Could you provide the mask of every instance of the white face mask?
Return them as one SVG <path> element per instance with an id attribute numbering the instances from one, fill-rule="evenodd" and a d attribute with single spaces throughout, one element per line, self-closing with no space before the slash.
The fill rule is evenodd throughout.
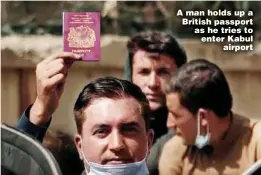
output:
<path id="1" fill-rule="evenodd" d="M 200 135 L 200 118 L 201 120 L 200 114 L 197 118 L 197 135 L 195 141 L 195 145 L 200 149 L 201 149 L 206 146 L 209 145 L 210 141 L 210 137 L 211 137 L 209 130 L 209 125 L 207 125 L 207 134 L 205 135 Z"/>
<path id="2" fill-rule="evenodd" d="M 91 175 L 149 175 L 149 172 L 146 163 L 146 159 L 148 151 L 148 148 L 146 155 L 144 159 L 138 162 L 130 163 L 126 164 L 108 165 L 103 165 L 92 162 L 89 162 L 86 158 L 83 151 L 83 143 L 81 153 L 83 157 L 84 161 L 84 165 L 86 162 L 89 166 Z M 87 169 L 85 166 L 85 170 L 88 175 Z"/>

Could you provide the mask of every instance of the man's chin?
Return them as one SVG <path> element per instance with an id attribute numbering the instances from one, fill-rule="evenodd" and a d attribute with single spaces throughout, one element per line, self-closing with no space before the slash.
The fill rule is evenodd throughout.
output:
<path id="1" fill-rule="evenodd" d="M 113 159 L 111 160 L 107 160 L 102 162 L 102 164 L 108 165 L 112 165 L 127 164 L 136 162 L 132 159 Z"/>
<path id="2" fill-rule="evenodd" d="M 133 161 L 111 161 L 106 164 L 107 165 L 117 165 L 126 164 L 133 163 Z"/>

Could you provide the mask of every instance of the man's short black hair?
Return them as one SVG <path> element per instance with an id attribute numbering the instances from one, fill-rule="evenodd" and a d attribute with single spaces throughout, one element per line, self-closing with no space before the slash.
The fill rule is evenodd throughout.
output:
<path id="1" fill-rule="evenodd" d="M 135 53 L 140 49 L 150 53 L 166 54 L 167 55 L 174 59 L 175 63 L 176 63 L 177 67 L 179 67 L 185 63 L 187 62 L 187 58 L 186 54 L 184 50 L 173 36 L 164 32 L 154 31 L 148 31 L 144 32 L 141 32 L 131 37 L 127 44 L 128 51 L 129 55 L 129 58 L 132 59 Z"/>
<path id="2" fill-rule="evenodd" d="M 172 76 L 170 85 L 166 89 L 166 93 L 170 93 L 174 92 L 179 94 L 181 106 L 182 105 L 187 108 L 191 113 L 195 115 L 199 108 L 203 108 L 212 110 L 218 117 L 224 117 L 228 115 L 232 107 L 232 97 L 229 86 L 224 74 L 220 68 L 216 65 L 206 60 L 202 59 L 196 59 L 198 60 L 193 60 L 188 63 L 184 65 L 176 72 Z"/>
<path id="3" fill-rule="evenodd" d="M 87 84 L 80 93 L 74 107 L 74 114 L 78 133 L 82 134 L 81 133 L 82 129 L 82 125 L 85 119 L 85 115 L 84 117 L 83 112 L 94 100 L 101 98 L 118 99 L 129 97 L 133 98 L 138 101 L 140 105 L 142 113 L 141 115 L 142 115 L 145 121 L 146 129 L 147 131 L 149 128 L 149 124 L 150 110 L 149 103 L 145 95 L 138 86 L 126 80 L 122 80 L 114 77 L 103 77 L 105 78 L 100 78 Z"/>

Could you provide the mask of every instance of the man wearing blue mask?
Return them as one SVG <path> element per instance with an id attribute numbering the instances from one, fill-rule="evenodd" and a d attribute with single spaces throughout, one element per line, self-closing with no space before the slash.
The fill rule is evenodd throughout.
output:
<path id="1" fill-rule="evenodd" d="M 235 114 L 231 111 L 232 105 L 232 97 L 229 86 L 224 74 L 218 66 L 204 59 L 200 59 L 191 61 L 183 66 L 172 76 L 170 85 L 166 89 L 167 104 L 170 114 L 169 126 L 175 129 L 176 135 L 165 144 L 160 160 L 159 169 L 161 175 L 179 175 L 183 174 L 200 175 L 214 175 L 225 174 L 230 175 L 241 174 L 257 161 L 261 158 L 261 122 L 250 120 L 249 118 Z"/>
<path id="2" fill-rule="evenodd" d="M 146 163 L 146 159 L 151 147 L 153 138 L 153 132 L 149 127 L 149 118 L 151 114 L 148 100 L 139 87 L 128 81 L 110 77 L 105 78 L 101 78 L 86 85 L 79 95 L 74 107 L 74 115 L 78 132 L 74 138 L 75 144 L 81 159 L 83 160 L 87 174 L 96 175 L 144 175 L 149 174 Z M 74 61 L 80 58 L 72 53 L 60 53 L 49 57 L 44 60 L 37 65 L 36 73 L 37 85 L 37 97 L 35 101 L 24 113 L 18 124 L 18 128 L 32 135 L 41 142 L 51 121 L 51 117 L 58 106 L 60 98 L 63 92 L 68 71 Z"/>

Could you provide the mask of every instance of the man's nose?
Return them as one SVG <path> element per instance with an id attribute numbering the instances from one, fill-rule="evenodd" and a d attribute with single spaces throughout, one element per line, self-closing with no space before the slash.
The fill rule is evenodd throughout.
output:
<path id="1" fill-rule="evenodd" d="M 151 74 L 149 76 L 148 83 L 148 87 L 152 88 L 156 88 L 159 87 L 159 82 L 160 84 L 159 80 L 160 82 L 159 78 L 155 72 L 151 72 Z"/>
<path id="2" fill-rule="evenodd" d="M 174 129 L 175 131 L 177 126 L 174 118 L 174 117 L 169 114 L 167 120 L 167 128 Z"/>
<path id="3" fill-rule="evenodd" d="M 113 151 L 120 151 L 125 148 L 124 137 L 125 136 L 123 136 L 118 132 L 116 131 L 112 133 L 110 138 L 109 149 Z"/>

